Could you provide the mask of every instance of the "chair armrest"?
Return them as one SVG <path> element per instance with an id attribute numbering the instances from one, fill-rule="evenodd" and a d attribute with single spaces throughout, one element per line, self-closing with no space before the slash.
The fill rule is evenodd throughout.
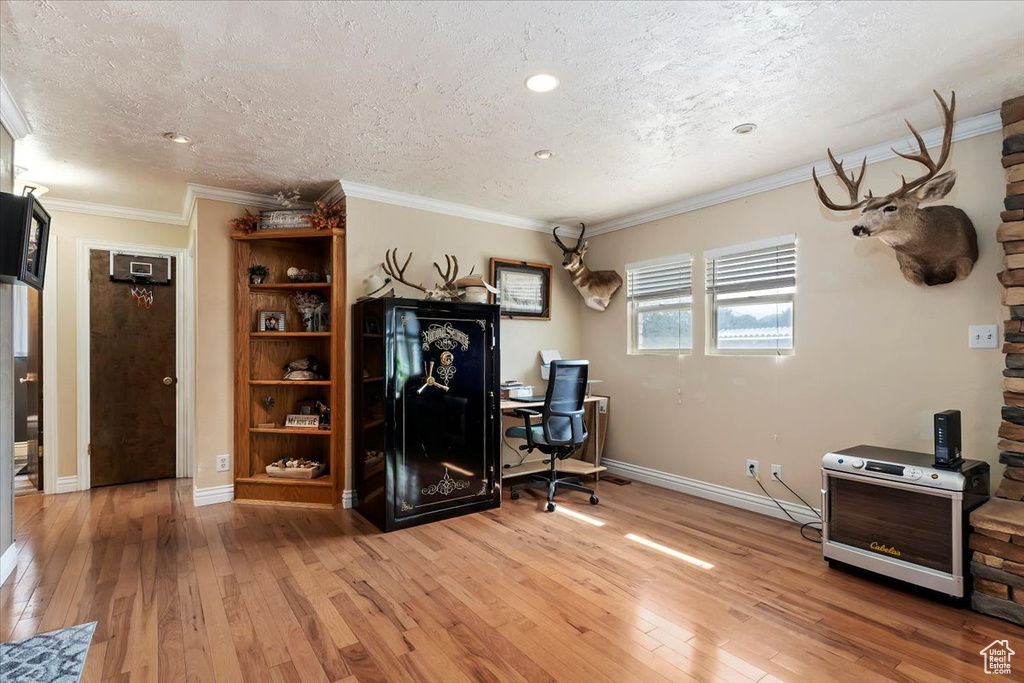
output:
<path id="1" fill-rule="evenodd" d="M 533 439 L 531 418 L 535 416 L 540 418 L 543 414 L 537 411 L 525 408 L 519 408 L 515 410 L 515 415 L 524 419 L 527 447 L 527 452 L 531 452 L 534 450 L 535 446 Z"/>

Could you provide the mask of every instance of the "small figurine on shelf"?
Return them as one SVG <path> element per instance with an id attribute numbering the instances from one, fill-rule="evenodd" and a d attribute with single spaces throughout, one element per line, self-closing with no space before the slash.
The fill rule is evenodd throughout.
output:
<path id="1" fill-rule="evenodd" d="M 284 366 L 286 373 L 283 378 L 284 380 L 299 381 L 319 380 L 323 378 L 318 373 L 319 361 L 315 355 L 310 355 L 305 358 L 292 361 Z"/>
<path id="2" fill-rule="evenodd" d="M 319 429 L 324 430 L 331 430 L 331 408 L 325 403 L 323 401 L 317 400 L 314 409 L 316 413 L 320 418 Z"/>
<path id="3" fill-rule="evenodd" d="M 264 280 L 269 274 L 269 269 L 265 266 L 261 264 L 256 264 L 249 267 L 248 270 L 250 284 L 257 285 L 262 284 Z"/>

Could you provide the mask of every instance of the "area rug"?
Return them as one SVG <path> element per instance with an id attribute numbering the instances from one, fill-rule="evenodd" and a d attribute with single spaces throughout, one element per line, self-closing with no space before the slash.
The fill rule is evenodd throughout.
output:
<path id="1" fill-rule="evenodd" d="M 96 621 L 37 635 L 19 641 L 0 643 L 0 680 L 9 683 L 79 683 L 95 627 Z"/>

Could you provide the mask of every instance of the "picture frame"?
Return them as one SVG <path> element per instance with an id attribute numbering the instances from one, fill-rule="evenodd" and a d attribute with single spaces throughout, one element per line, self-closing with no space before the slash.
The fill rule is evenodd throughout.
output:
<path id="1" fill-rule="evenodd" d="M 491 296 L 491 302 L 500 305 L 500 315 L 510 319 L 551 320 L 551 291 L 552 269 L 551 264 L 533 263 L 519 260 L 496 258 L 491 257 L 490 262 L 490 275 L 493 284 L 500 292 Z"/>
<path id="2" fill-rule="evenodd" d="M 286 318 L 285 311 L 265 310 L 260 310 L 258 313 L 258 332 L 286 332 Z"/>

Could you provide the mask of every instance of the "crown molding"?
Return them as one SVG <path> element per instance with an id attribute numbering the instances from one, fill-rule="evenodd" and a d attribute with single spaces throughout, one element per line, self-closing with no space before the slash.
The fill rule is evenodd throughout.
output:
<path id="1" fill-rule="evenodd" d="M 16 140 L 20 140 L 32 132 L 31 126 L 5 84 L 0 78 L 0 123 L 12 136 Z"/>
<path id="2" fill-rule="evenodd" d="M 516 228 L 544 232 L 548 232 L 555 226 L 551 223 L 474 207 L 376 187 L 364 184 L 341 181 L 347 197 L 374 201 L 464 218 Z"/>
<path id="3" fill-rule="evenodd" d="M 60 211 L 158 223 L 176 225 L 187 225 L 189 219 L 183 218 L 181 213 L 164 212 L 135 208 L 73 200 L 62 199 L 54 197 L 46 197 L 40 201 L 46 209 Z"/>
<path id="4" fill-rule="evenodd" d="M 595 224 L 587 227 L 588 235 L 594 236 L 689 212 L 810 180 L 813 168 L 819 177 L 835 174 L 826 158 L 816 162 L 671 203 Z M 868 165 L 897 157 L 892 148 L 915 152 L 918 147 L 911 136 L 898 139 L 838 155 L 838 159 L 855 159 L 866 158 Z M 999 111 L 994 111 L 959 121 L 954 124 L 953 141 L 962 140 L 1001 130 L 1002 126 Z M 943 127 L 937 127 L 926 131 L 921 135 L 927 146 L 931 148 L 942 143 Z"/>
<path id="5" fill-rule="evenodd" d="M 193 183 L 187 183 L 186 195 L 182 214 L 190 217 L 193 204 L 200 199 L 205 199 L 236 204 L 263 209 L 279 209 L 283 208 L 281 204 L 275 197 L 251 192 L 221 188 Z M 295 206 L 299 208 L 308 208 L 310 204 L 296 201 Z"/>

